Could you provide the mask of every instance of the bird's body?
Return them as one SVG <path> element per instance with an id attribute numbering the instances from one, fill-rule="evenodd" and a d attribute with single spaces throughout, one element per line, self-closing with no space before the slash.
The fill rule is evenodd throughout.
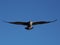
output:
<path id="1" fill-rule="evenodd" d="M 33 22 L 31 21 L 29 21 L 27 26 L 28 27 L 24 28 L 29 30 L 33 28 L 33 26 L 32 28 Z"/>
<path id="2" fill-rule="evenodd" d="M 57 20 L 51 21 L 40 21 L 34 22 L 30 21 L 26 22 L 9 22 L 2 20 L 5 22 L 12 24 L 21 25 L 25 25 L 26 26 L 25 29 L 29 30 L 33 29 L 33 25 L 43 24 L 52 23 L 50 22 L 55 22 Z"/>

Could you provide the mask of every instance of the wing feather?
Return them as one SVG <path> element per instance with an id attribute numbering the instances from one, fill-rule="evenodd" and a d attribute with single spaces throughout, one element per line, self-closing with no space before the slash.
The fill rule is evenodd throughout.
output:
<path id="1" fill-rule="evenodd" d="M 27 25 L 29 23 L 25 22 L 18 22 L 20 21 L 13 22 L 9 22 L 1 19 L 3 22 L 12 24 L 21 25 Z"/>
<path id="2" fill-rule="evenodd" d="M 27 22 L 7 22 L 11 24 L 23 25 L 27 25 Z"/>
<path id="3" fill-rule="evenodd" d="M 41 24 L 45 24 L 57 21 L 55 20 L 53 21 L 43 21 L 33 22 L 33 25 Z"/>

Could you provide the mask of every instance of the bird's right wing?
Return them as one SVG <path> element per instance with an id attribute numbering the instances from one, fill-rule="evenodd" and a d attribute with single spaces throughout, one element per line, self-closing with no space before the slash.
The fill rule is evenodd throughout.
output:
<path id="1" fill-rule="evenodd" d="M 57 21 L 55 20 L 53 21 L 43 21 L 33 22 L 33 25 L 41 24 L 45 24 Z"/>

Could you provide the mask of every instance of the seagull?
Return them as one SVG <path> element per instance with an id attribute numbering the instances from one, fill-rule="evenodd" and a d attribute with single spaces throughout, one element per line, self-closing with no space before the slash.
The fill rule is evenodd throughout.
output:
<path id="1" fill-rule="evenodd" d="M 11 24 L 22 25 L 26 26 L 25 29 L 29 30 L 33 29 L 33 25 L 45 24 L 52 23 L 50 22 L 54 22 L 58 19 L 51 21 L 38 21 L 34 22 L 32 21 L 24 22 L 18 21 L 12 22 L 8 22 L 4 20 L 3 21 Z"/>

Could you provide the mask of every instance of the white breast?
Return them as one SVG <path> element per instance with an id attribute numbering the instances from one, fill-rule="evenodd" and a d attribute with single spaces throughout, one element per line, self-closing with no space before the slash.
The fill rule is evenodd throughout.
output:
<path id="1" fill-rule="evenodd" d="M 32 22 L 30 22 L 31 27 L 32 26 Z"/>

